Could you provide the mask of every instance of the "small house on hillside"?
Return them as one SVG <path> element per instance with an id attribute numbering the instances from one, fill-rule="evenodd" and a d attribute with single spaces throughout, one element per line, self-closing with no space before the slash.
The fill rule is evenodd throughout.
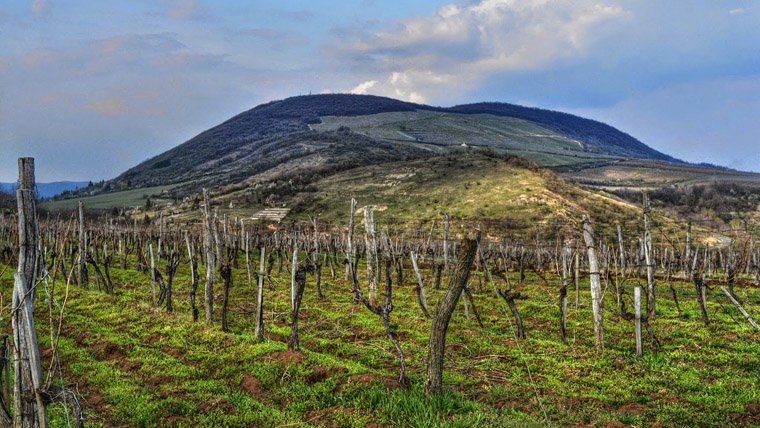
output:
<path id="1" fill-rule="evenodd" d="M 232 209 L 236 208 L 240 203 L 238 200 L 234 200 L 234 199 L 229 202 L 229 208 Z"/>

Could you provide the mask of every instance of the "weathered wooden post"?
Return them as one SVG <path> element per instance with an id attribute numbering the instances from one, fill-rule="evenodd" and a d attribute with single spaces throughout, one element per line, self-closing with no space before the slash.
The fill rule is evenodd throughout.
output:
<path id="1" fill-rule="evenodd" d="M 691 252 L 692 228 L 692 224 L 690 220 L 687 225 L 686 244 L 685 252 L 684 259 L 685 257 L 684 271 L 687 272 L 689 271 L 690 256 Z"/>
<path id="2" fill-rule="evenodd" d="M 621 225 L 618 223 L 616 226 L 617 230 L 619 250 L 619 265 L 621 273 L 625 275 L 626 266 L 625 259 L 625 249 L 624 242 L 622 234 Z"/>
<path id="3" fill-rule="evenodd" d="M 263 245 L 260 250 L 260 267 L 258 277 L 255 322 L 254 336 L 258 339 L 263 338 L 263 290 L 265 271 L 265 257 L 266 249 Z"/>
<path id="4" fill-rule="evenodd" d="M 569 263 L 568 254 L 570 251 L 569 241 L 564 248 L 562 246 L 562 286 L 560 289 L 559 305 L 560 315 L 559 319 L 560 323 L 560 332 L 563 343 L 567 343 L 566 337 L 567 315 L 567 296 Z"/>
<path id="5" fill-rule="evenodd" d="M 469 279 L 471 267 L 475 258 L 481 235 L 479 230 L 470 230 L 463 239 L 458 263 L 451 278 L 449 286 L 436 308 L 432 324 L 427 363 L 427 379 L 424 392 L 429 396 L 442 393 L 442 376 L 446 336 L 449 322 L 461 294 Z"/>
<path id="6" fill-rule="evenodd" d="M 427 305 L 427 301 L 424 286 L 419 270 L 417 262 L 417 255 L 413 250 L 411 253 L 411 257 L 414 271 L 418 281 L 418 288 L 417 292 L 418 302 L 419 303 L 424 315 L 428 318 L 430 318 L 430 316 Z"/>
<path id="7" fill-rule="evenodd" d="M 12 300 L 12 327 L 16 352 L 14 352 L 14 427 L 21 428 L 48 427 L 46 403 L 43 397 L 41 389 L 44 383 L 39 348 L 34 319 L 35 286 L 37 279 L 38 247 L 38 227 L 35 197 L 34 158 L 20 158 L 18 162 L 19 168 L 19 186 L 17 190 L 19 257 L 18 269 L 15 278 Z"/>
<path id="8" fill-rule="evenodd" d="M 350 212 L 347 241 L 346 258 L 347 258 L 346 275 L 347 280 L 353 280 L 354 274 L 352 271 L 353 262 L 354 246 L 354 237 L 356 206 L 356 200 L 352 197 L 350 207 Z"/>
<path id="9" fill-rule="evenodd" d="M 756 329 L 760 330 L 760 326 L 756 323 L 736 299 L 730 291 L 723 286 L 719 287 L 729 299 L 751 325 Z"/>
<path id="10" fill-rule="evenodd" d="M 578 309 L 580 300 L 580 250 L 576 249 L 575 253 L 574 262 L 574 275 L 573 275 L 575 290 L 575 306 L 576 310 Z"/>
<path id="11" fill-rule="evenodd" d="M 373 206 L 364 206 L 365 233 L 365 238 L 367 258 L 368 284 L 368 297 L 370 305 L 377 306 L 377 235 L 373 215 Z"/>
<path id="12" fill-rule="evenodd" d="M 656 301 L 655 291 L 654 262 L 653 246 L 651 228 L 651 206 L 647 192 L 643 192 L 644 218 L 645 233 L 644 238 L 644 253 L 646 266 L 647 280 L 647 320 L 650 322 L 655 319 Z"/>
<path id="13" fill-rule="evenodd" d="M 152 301 L 152 305 L 155 306 L 157 305 L 156 284 L 156 269 L 154 261 L 154 255 L 153 250 L 152 243 L 149 243 L 150 266 L 151 274 L 151 281 Z"/>
<path id="14" fill-rule="evenodd" d="M 602 294 L 599 267 L 596 251 L 593 227 L 589 216 L 583 215 L 583 234 L 586 245 L 588 249 L 590 284 L 594 322 L 594 329 L 595 343 L 597 350 L 601 351 L 604 346 L 603 313 L 603 309 L 601 300 Z"/>
<path id="15" fill-rule="evenodd" d="M 191 286 L 189 294 L 189 300 L 193 321 L 198 321 L 198 310 L 196 306 L 196 297 L 198 282 L 199 282 L 197 269 L 198 265 L 196 254 L 195 246 L 191 244 L 189 233 L 185 233 L 185 240 L 188 252 L 188 257 L 191 270 Z"/>
<path id="16" fill-rule="evenodd" d="M 637 286 L 634 289 L 634 297 L 635 319 L 635 329 L 636 349 L 636 353 L 637 357 L 641 358 L 643 354 L 642 338 L 641 321 L 641 288 Z"/>
<path id="17" fill-rule="evenodd" d="M 450 217 L 449 212 L 445 213 L 444 234 L 443 248 L 444 256 L 444 265 L 446 274 L 449 275 L 449 270 L 448 245 L 449 236 L 450 228 Z"/>
<path id="18" fill-rule="evenodd" d="M 296 277 L 298 265 L 298 247 L 297 236 L 294 232 L 293 237 L 293 250 L 291 272 L 291 309 L 294 310 L 297 291 Z"/>
<path id="19" fill-rule="evenodd" d="M 214 296 L 213 289 L 215 270 L 215 256 L 214 252 L 215 248 L 214 241 L 214 223 L 211 211 L 209 193 L 208 189 L 203 188 L 204 210 L 204 248 L 206 260 L 206 270 L 205 299 L 205 305 L 206 319 L 207 323 L 213 323 L 213 312 Z"/>
<path id="20" fill-rule="evenodd" d="M 86 263 L 87 255 L 87 240 L 85 220 L 83 205 L 81 199 L 78 203 L 79 225 L 79 244 L 78 267 L 78 272 L 79 286 L 83 288 L 88 288 L 88 275 Z"/>

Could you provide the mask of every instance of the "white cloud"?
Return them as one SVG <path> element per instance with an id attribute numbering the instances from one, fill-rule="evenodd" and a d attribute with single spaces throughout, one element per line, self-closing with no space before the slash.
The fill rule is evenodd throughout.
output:
<path id="1" fill-rule="evenodd" d="M 742 8 L 737 8 L 729 11 L 729 14 L 734 15 L 741 14 L 745 12 L 746 11 Z"/>
<path id="2" fill-rule="evenodd" d="M 369 80 L 371 81 L 366 81 L 359 84 L 349 91 L 352 94 L 367 94 L 367 91 L 374 87 L 377 83 L 380 83 L 376 80 Z"/>
<path id="3" fill-rule="evenodd" d="M 450 86 L 467 81 L 468 87 L 499 72 L 521 72 L 539 69 L 557 63 L 584 57 L 599 38 L 605 37 L 601 28 L 630 14 L 619 5 L 596 0 L 536 0 L 531 2 L 514 0 L 482 0 L 467 6 L 447 5 L 428 16 L 417 16 L 397 22 L 387 31 L 378 32 L 341 45 L 331 52 L 337 57 L 352 59 L 363 68 L 386 76 L 381 82 L 365 88 L 366 82 L 354 88 L 413 100 L 428 99 L 437 93 L 462 91 L 462 86 Z"/>

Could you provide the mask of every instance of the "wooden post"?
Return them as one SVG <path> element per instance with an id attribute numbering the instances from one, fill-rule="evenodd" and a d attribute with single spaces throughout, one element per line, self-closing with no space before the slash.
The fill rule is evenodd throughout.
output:
<path id="1" fill-rule="evenodd" d="M 654 262 L 653 246 L 651 228 L 651 205 L 647 193 L 643 191 L 644 219 L 645 232 L 644 239 L 644 252 L 646 265 L 647 281 L 647 320 L 650 322 L 655 319 L 656 301 L 655 291 Z"/>
<path id="2" fill-rule="evenodd" d="M 570 249 L 569 243 L 566 243 L 566 247 L 562 247 L 562 286 L 560 289 L 559 305 L 560 315 L 559 319 L 560 323 L 560 332 L 563 343 L 567 344 L 566 336 L 567 314 L 567 296 L 569 263 L 568 256 Z"/>
<path id="3" fill-rule="evenodd" d="M 580 279 L 580 267 L 579 265 L 580 251 L 576 249 L 574 260 L 574 274 L 573 279 L 574 277 L 575 295 L 575 305 L 576 311 L 579 307 L 580 295 L 580 285 L 579 287 Z"/>
<path id="4" fill-rule="evenodd" d="M 149 246 L 150 263 L 151 275 L 151 281 L 152 301 L 152 305 L 155 306 L 157 305 L 156 286 L 156 270 L 154 262 L 154 257 L 152 243 L 150 243 Z"/>
<path id="5" fill-rule="evenodd" d="M 79 251 L 78 266 L 79 286 L 83 288 L 88 288 L 88 275 L 86 263 L 87 255 L 87 240 L 83 204 L 81 200 L 78 203 L 79 225 Z"/>
<path id="6" fill-rule="evenodd" d="M 461 247 L 459 261 L 453 274 L 448 288 L 436 307 L 435 314 L 433 319 L 428 349 L 427 368 L 427 376 L 425 391 L 428 396 L 442 393 L 442 376 L 446 336 L 449 322 L 460 296 L 470 277 L 470 271 L 476 254 L 480 239 L 480 230 L 472 230 L 464 237 Z"/>
<path id="7" fill-rule="evenodd" d="M 601 351 L 604 346 L 603 313 L 603 309 L 601 300 L 602 294 L 598 260 L 596 252 L 594 232 L 590 217 L 584 214 L 583 219 L 583 234 L 586 245 L 588 249 L 590 284 L 594 323 L 594 331 L 595 343 L 597 350 Z"/>
<path id="8" fill-rule="evenodd" d="M 411 256 L 413 266 L 418 282 L 418 301 L 424 314 L 428 319 L 430 316 L 427 305 L 427 301 L 424 286 L 419 270 L 417 262 L 417 256 L 413 250 Z"/>
<path id="9" fill-rule="evenodd" d="M 348 230 L 346 258 L 347 258 L 346 274 L 347 280 L 353 280 L 354 276 L 352 269 L 353 263 L 354 243 L 354 237 L 356 206 L 356 200 L 352 197 L 350 207 L 350 214 Z"/>
<path id="10" fill-rule="evenodd" d="M 195 248 L 190 241 L 189 233 L 185 233 L 185 240 L 188 252 L 188 257 L 191 269 L 191 288 L 189 294 L 189 300 L 193 321 L 198 321 L 198 310 L 196 306 L 196 293 L 199 280 L 198 279 L 197 269 L 198 265 Z"/>
<path id="11" fill-rule="evenodd" d="M 721 286 L 721 289 L 724 293 L 737 308 L 752 326 L 760 331 L 760 326 L 756 323 L 741 305 L 727 289 L 723 286 Z"/>
<path id="12" fill-rule="evenodd" d="M 368 284 L 368 297 L 370 305 L 377 306 L 377 236 L 373 216 L 373 206 L 365 206 L 364 209 L 365 231 L 365 238 L 367 258 Z"/>
<path id="13" fill-rule="evenodd" d="M 205 305 L 206 319 L 207 323 L 213 323 L 213 312 L 214 296 L 213 289 L 215 270 L 215 256 L 214 252 L 215 248 L 214 241 L 215 235 L 214 231 L 215 227 L 211 211 L 209 193 L 208 189 L 203 188 L 204 210 L 204 248 L 206 260 L 206 270 L 205 299 Z"/>
<path id="14" fill-rule="evenodd" d="M 258 277 L 255 321 L 255 327 L 254 336 L 258 339 L 263 338 L 263 290 L 265 270 L 265 257 L 266 249 L 263 245 L 260 250 L 260 267 Z"/>
<path id="15" fill-rule="evenodd" d="M 12 317 L 11 321 L 16 351 L 14 355 L 14 427 L 21 428 L 48 427 L 46 402 L 43 398 L 41 389 L 44 383 L 34 317 L 35 285 L 37 280 L 38 238 L 39 234 L 35 196 L 34 158 L 19 158 L 19 186 L 17 190 L 19 257 L 18 269 L 15 278 L 12 300 Z"/>
<path id="16" fill-rule="evenodd" d="M 689 271 L 689 265 L 691 250 L 692 228 L 692 224 L 689 220 L 687 227 L 686 243 L 685 254 L 684 259 L 685 257 L 685 262 L 684 271 Z"/>
<path id="17" fill-rule="evenodd" d="M 445 213 L 444 234 L 443 248 L 444 256 L 444 265 L 446 274 L 449 275 L 448 241 L 450 229 L 450 217 L 449 212 Z"/>
<path id="18" fill-rule="evenodd" d="M 637 357 L 641 358 L 643 354 L 642 338 L 641 321 L 641 288 L 637 286 L 634 289 L 634 296 L 635 318 L 635 329 L 636 349 L 636 353 Z"/>
<path id="19" fill-rule="evenodd" d="M 298 248 L 297 237 L 294 232 L 293 239 L 293 250 L 291 272 L 291 309 L 294 310 L 297 291 L 296 277 L 298 265 Z"/>
<path id="20" fill-rule="evenodd" d="M 625 259 L 625 249 L 624 242 L 622 234 L 621 226 L 618 222 L 617 226 L 616 224 L 617 230 L 619 250 L 619 263 L 621 274 L 625 275 L 626 266 Z"/>

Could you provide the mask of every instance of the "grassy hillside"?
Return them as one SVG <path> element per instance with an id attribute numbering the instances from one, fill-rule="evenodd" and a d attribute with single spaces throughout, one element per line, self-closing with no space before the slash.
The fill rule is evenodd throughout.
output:
<path id="1" fill-rule="evenodd" d="M 164 191 L 169 191 L 177 185 L 168 185 L 166 186 L 160 186 L 122 191 L 113 193 L 109 193 L 72 199 L 44 202 L 40 207 L 53 211 L 74 210 L 78 205 L 78 201 L 81 200 L 86 208 L 91 209 L 108 209 L 116 207 L 119 208 L 138 206 L 144 206 L 147 198 L 161 198 Z"/>
<path id="2" fill-rule="evenodd" d="M 755 173 L 727 170 L 694 165 L 678 164 L 648 160 L 627 160 L 623 161 L 612 161 L 598 166 L 579 169 L 566 168 L 562 176 L 572 181 L 597 188 L 613 190 L 621 188 L 642 189 L 655 189 L 670 186 L 683 186 L 716 182 L 729 182 L 755 184 L 760 185 L 760 174 Z"/>
<path id="3" fill-rule="evenodd" d="M 211 187 L 233 184 L 265 171 L 273 166 L 305 154 L 293 141 L 300 139 L 315 140 L 335 138 L 335 134 L 317 135 L 303 135 L 308 129 L 337 130 L 340 126 L 319 126 L 327 117 L 342 118 L 351 124 L 355 120 L 366 123 L 382 121 L 386 125 L 359 132 L 376 145 L 383 142 L 406 143 L 423 143 L 411 147 L 437 151 L 442 147 L 460 145 L 464 143 L 504 150 L 519 150 L 543 155 L 535 159 L 541 161 L 549 155 L 577 155 L 581 157 L 633 157 L 667 160 L 671 158 L 646 146 L 632 137 L 607 125 L 568 114 L 501 103 L 485 103 L 445 108 L 414 104 L 383 97 L 341 94 L 294 97 L 261 105 L 242 113 L 170 150 L 133 167 L 108 184 L 117 189 L 124 183 L 142 187 L 193 181 Z M 334 143 L 342 145 L 363 139 L 359 136 L 341 134 L 342 138 Z M 401 118 L 401 122 L 388 123 L 387 117 Z M 547 164 L 558 164 L 557 159 L 549 159 Z"/>
<path id="4" fill-rule="evenodd" d="M 590 214 L 600 229 L 611 234 L 618 222 L 626 228 L 641 228 L 642 219 L 641 206 L 614 198 L 602 192 L 585 190 L 526 160 L 508 156 L 502 157 L 476 152 L 468 152 L 425 159 L 374 166 L 350 171 L 330 176 L 314 183 L 312 192 L 299 194 L 295 199 L 295 210 L 290 214 L 292 218 L 312 216 L 341 221 L 347 219 L 349 202 L 352 197 L 357 199 L 358 206 L 375 205 L 375 217 L 381 221 L 399 220 L 403 222 L 440 220 L 447 211 L 455 219 L 471 219 L 495 220 L 514 231 L 527 231 L 540 225 L 546 230 L 577 230 L 582 214 Z M 674 230 L 682 234 L 686 225 L 673 217 L 657 214 L 657 225 L 669 233 Z M 702 239 L 711 236 L 701 229 L 698 233 Z"/>
<path id="5" fill-rule="evenodd" d="M 760 174 L 720 169 L 708 167 L 641 160 L 628 160 L 584 168 L 564 167 L 561 175 L 567 179 L 595 189 L 602 189 L 630 201 L 637 201 L 641 190 L 648 190 L 654 206 L 716 230 L 721 229 L 728 231 L 736 226 L 731 222 L 738 222 L 742 224 L 739 228 L 756 224 L 760 218 Z"/>
<path id="6" fill-rule="evenodd" d="M 585 144 L 581 141 L 567 137 L 527 120 L 484 114 L 463 114 L 423 111 L 414 112 L 384 113 L 364 116 L 322 117 L 322 123 L 310 126 L 318 130 L 331 130 L 345 127 L 380 140 L 413 143 L 423 146 L 432 146 L 440 152 L 445 152 L 445 149 L 463 145 L 479 147 L 485 147 L 504 152 L 517 152 L 543 166 L 551 166 L 559 164 L 587 163 L 611 153 L 598 146 Z"/>

